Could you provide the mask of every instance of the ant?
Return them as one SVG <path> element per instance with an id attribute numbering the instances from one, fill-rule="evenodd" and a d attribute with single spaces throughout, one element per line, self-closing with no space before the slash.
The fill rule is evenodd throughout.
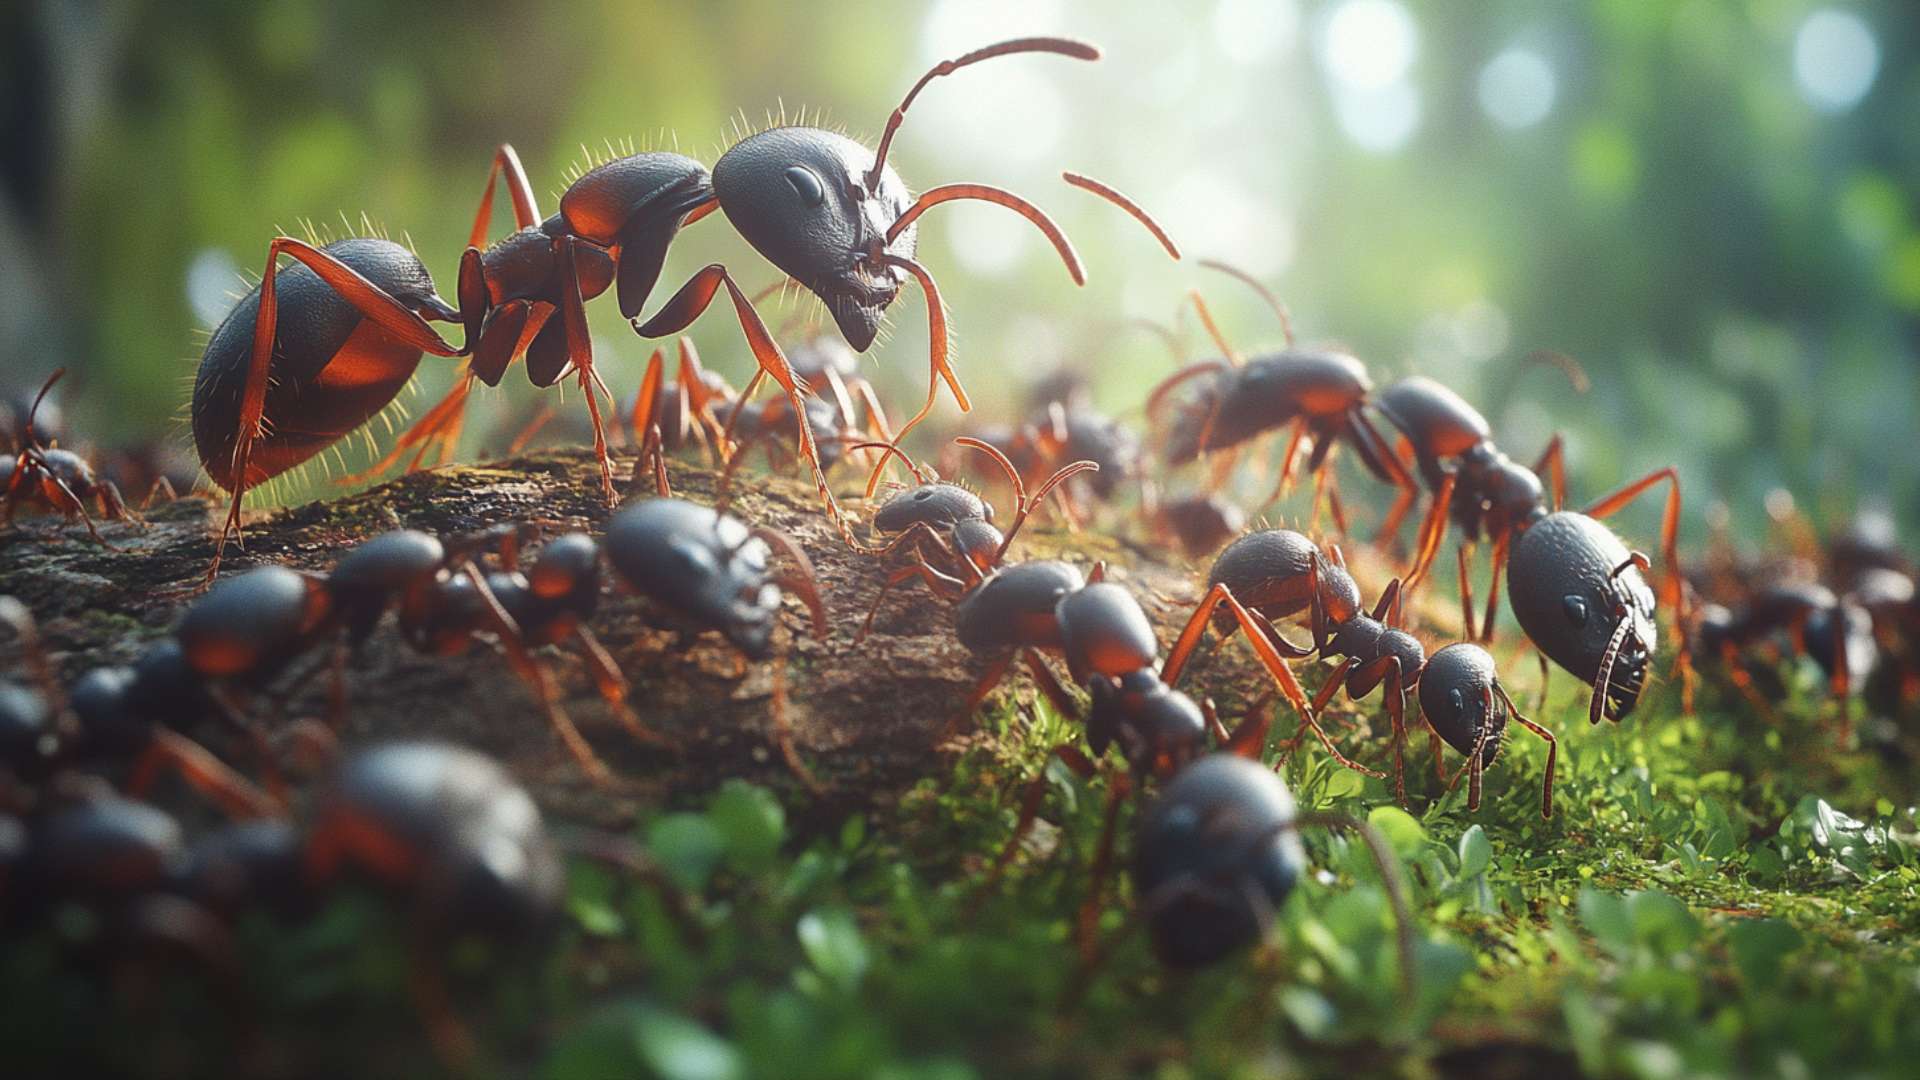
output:
<path id="1" fill-rule="evenodd" d="M 1153 485 L 1144 485 L 1141 512 L 1147 524 L 1150 538 L 1158 546 L 1176 545 L 1189 559 L 1198 560 L 1214 553 L 1246 529 L 1246 516 L 1239 506 L 1216 494 L 1198 494 L 1162 501 Z"/>
<path id="2" fill-rule="evenodd" d="M 1170 968 L 1189 969 L 1212 964 L 1266 936 L 1275 913 L 1308 872 L 1299 833 L 1302 826 L 1323 826 L 1355 831 L 1362 837 L 1382 878 L 1396 921 L 1400 980 L 1403 992 L 1411 996 L 1414 977 L 1414 935 L 1400 875 L 1387 841 L 1368 823 L 1336 814 L 1301 812 L 1284 782 L 1270 770 L 1232 753 L 1207 754 L 1178 771 L 1146 810 L 1138 826 L 1131 875 L 1138 911 L 1101 952 L 1144 920 L 1155 955 Z M 1082 982 L 1098 962 L 1097 958 L 1083 968 Z"/>
<path id="3" fill-rule="evenodd" d="M 125 764 L 129 792 L 141 795 L 163 769 L 170 770 L 217 805 L 236 816 L 256 816 L 277 811 L 284 799 L 264 792 L 183 732 L 217 709 L 186 664 L 179 648 L 169 641 L 152 646 L 133 665 L 96 668 L 83 675 L 68 693 L 59 688 L 30 611 L 13 597 L 0 597 L 0 621 L 13 627 L 38 689 L 0 682 L 0 777 L 11 781 L 0 789 L 6 801 L 18 803 L 32 792 L 68 783 L 63 779 Z M 245 732 L 246 726 L 229 713 L 222 714 Z"/>
<path id="4" fill-rule="evenodd" d="M 5 477 L 0 493 L 6 523 L 11 524 L 17 508 L 22 504 L 43 507 L 70 519 L 79 517 L 96 543 L 112 547 L 97 530 L 86 508 L 90 500 L 108 520 L 139 522 L 139 517 L 127 506 L 116 483 L 97 475 L 91 465 L 80 455 L 57 447 L 56 440 L 43 440 L 35 429 L 36 416 L 51 389 L 65 374 L 64 368 L 53 371 L 22 416 L 14 453 L 0 455 L 0 475 Z"/>
<path id="5" fill-rule="evenodd" d="M 1660 542 L 1668 570 L 1661 589 L 1673 610 L 1686 709 L 1692 710 L 1691 648 L 1680 628 L 1690 623 L 1679 567 L 1678 542 L 1681 497 L 1677 468 L 1659 468 L 1576 511 L 1560 510 L 1565 485 L 1559 438 L 1552 440 L 1539 466 L 1552 476 L 1554 495 L 1550 503 L 1537 472 L 1507 458 L 1491 441 L 1484 418 L 1441 384 L 1417 378 L 1398 383 L 1380 407 L 1411 445 L 1424 475 L 1437 486 L 1405 587 L 1411 592 L 1425 577 L 1442 542 L 1450 515 L 1460 522 L 1469 542 L 1483 534 L 1493 540 L 1492 570 L 1486 618 L 1478 640 L 1491 641 L 1502 570 L 1509 577 L 1510 605 L 1527 638 L 1547 657 L 1596 688 L 1589 705 L 1590 720 L 1622 719 L 1638 701 L 1658 638 L 1653 623 L 1655 595 L 1642 576 L 1651 569 L 1645 555 L 1631 551 L 1601 521 L 1662 481 L 1668 484 Z M 1458 554 L 1465 634 L 1475 637 L 1466 541 Z"/>
<path id="6" fill-rule="evenodd" d="M 1030 497 L 1018 469 L 998 447 L 972 436 L 956 437 L 955 445 L 988 455 L 1007 478 L 1015 496 L 1015 516 L 1005 534 L 993 525 L 994 508 L 979 495 L 960 485 L 943 481 L 930 466 L 915 463 L 893 444 L 854 444 L 858 447 L 873 446 L 884 454 L 898 456 L 918 483 L 893 495 L 874 513 L 872 528 L 892 538 L 880 547 L 860 549 L 875 556 L 903 555 L 878 592 L 856 641 L 864 639 L 891 589 L 918 577 L 938 595 L 953 596 L 955 587 L 993 572 L 1002 562 L 1012 541 L 1033 512 L 1059 486 L 1074 476 L 1099 469 L 1093 461 L 1075 461 L 1056 470 Z"/>
<path id="7" fill-rule="evenodd" d="M 775 655 L 772 636 L 783 593 L 793 593 L 809 610 L 814 638 L 824 641 L 828 627 L 811 562 L 792 540 L 776 530 L 749 526 L 725 512 L 677 499 L 656 497 L 628 505 L 610 520 L 602 547 L 621 584 L 661 606 L 686 632 L 717 631 L 744 657 L 755 661 L 774 656 L 772 713 L 776 742 L 789 768 L 811 791 L 823 790 L 801 759 L 794 744 L 785 699 L 785 659 Z M 771 562 L 776 552 L 792 565 L 776 571 Z"/>
<path id="8" fill-rule="evenodd" d="M 1337 522 L 1345 532 L 1341 507 L 1326 466 L 1336 440 L 1349 441 L 1367 469 L 1380 479 L 1405 491 L 1415 484 L 1365 412 L 1374 387 L 1363 363 L 1338 347 L 1306 348 L 1296 346 L 1289 313 L 1273 293 L 1248 273 L 1214 260 L 1202 260 L 1201 265 L 1227 273 L 1253 287 L 1276 313 L 1284 333 L 1284 349 L 1245 359 L 1227 342 L 1197 291 L 1189 295 L 1222 356 L 1185 366 L 1150 390 L 1145 409 L 1150 420 L 1158 419 L 1173 391 L 1186 382 L 1200 380 L 1195 396 L 1159 434 L 1161 456 L 1170 465 L 1181 465 L 1209 452 L 1234 449 L 1288 425 L 1292 430 L 1282 457 L 1280 485 L 1271 498 L 1278 499 L 1293 482 L 1295 459 L 1303 441 L 1311 444 L 1305 468 L 1316 479 L 1315 513 L 1326 488 Z"/>
<path id="9" fill-rule="evenodd" d="M 524 628 L 504 605 L 493 584 L 512 587 L 517 579 L 485 575 L 470 557 L 473 549 L 500 538 L 505 559 L 512 564 L 520 526 L 511 526 L 463 537 L 448 546 L 424 533 L 403 529 L 373 538 L 342 557 L 330 575 L 304 573 L 277 566 L 262 567 L 221 582 L 189 606 L 174 633 L 189 671 L 219 699 L 225 686 L 260 687 L 272 681 L 296 659 L 323 642 L 334 639 L 334 727 L 345 711 L 343 675 L 347 657 L 359 650 L 388 610 L 396 610 L 402 635 L 415 650 L 438 657 L 463 654 L 483 633 L 492 637 L 516 673 L 529 684 L 543 712 L 589 779 L 603 785 L 611 776 L 561 708 L 545 668 L 530 653 L 530 635 L 553 641 L 577 633 L 604 695 L 631 732 L 648 737 L 624 707 L 624 683 L 584 629 L 566 621 L 565 633 L 534 623 Z M 557 619 L 572 612 L 540 609 L 541 617 Z"/>

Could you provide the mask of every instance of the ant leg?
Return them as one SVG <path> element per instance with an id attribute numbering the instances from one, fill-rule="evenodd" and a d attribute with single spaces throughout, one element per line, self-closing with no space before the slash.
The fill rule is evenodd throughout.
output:
<path id="1" fill-rule="evenodd" d="M 144 526 L 146 521 L 128 506 L 116 484 L 110 480 L 103 479 L 97 482 L 96 497 L 103 517 L 109 520 L 125 521 Z"/>
<path id="2" fill-rule="evenodd" d="M 1079 710 L 1077 701 L 1061 682 L 1042 656 L 1035 650 L 1029 648 L 1021 650 L 1022 657 L 1035 679 L 1037 686 L 1060 715 L 1067 718 L 1074 718 Z"/>
<path id="3" fill-rule="evenodd" d="M 1404 714 L 1407 689 L 1403 681 L 1403 672 L 1398 656 L 1388 655 L 1354 668 L 1348 676 L 1347 687 L 1350 699 L 1362 699 L 1377 686 L 1383 687 L 1384 703 L 1391 723 L 1394 757 L 1394 777 L 1397 803 L 1404 809 L 1409 806 L 1406 794 L 1404 762 L 1405 742 Z M 1328 685 L 1338 685 L 1334 680 Z"/>
<path id="4" fill-rule="evenodd" d="M 1545 741 L 1548 747 L 1548 756 L 1543 787 L 1542 804 L 1542 818 L 1547 819 L 1552 817 L 1552 795 L 1558 748 L 1557 740 L 1547 729 L 1522 715 L 1504 689 L 1496 679 L 1492 688 L 1513 720 Z"/>
<path id="5" fill-rule="evenodd" d="M 1471 542 L 1463 541 L 1457 548 L 1457 565 L 1463 625 L 1462 636 L 1463 640 L 1473 641 L 1478 637 L 1475 627 L 1475 612 L 1470 581 Z"/>
<path id="6" fill-rule="evenodd" d="M 516 228 L 524 229 L 538 224 L 541 220 L 535 196 L 517 153 L 511 145 L 503 143 L 496 149 L 470 235 L 468 247 L 478 249 L 486 248 L 488 230 L 497 180 L 504 174 L 514 213 Z"/>
<path id="7" fill-rule="evenodd" d="M 945 309 L 936 281 L 926 267 L 911 259 L 886 254 L 885 263 L 905 270 L 912 275 L 920 286 L 927 305 L 930 376 L 927 395 L 922 407 L 898 429 L 891 441 L 897 445 L 916 426 L 930 414 L 935 404 L 939 385 L 944 381 L 962 413 L 971 411 L 971 403 L 949 361 L 951 344 Z M 883 457 L 869 477 L 865 492 L 865 498 L 872 499 L 887 459 Z"/>
<path id="8" fill-rule="evenodd" d="M 771 708 L 775 740 L 788 767 L 808 791 L 817 796 L 825 795 L 826 789 L 807 767 L 801 758 L 794 740 L 794 734 L 788 710 L 786 656 L 784 651 L 773 660 Z"/>
<path id="9" fill-rule="evenodd" d="M 279 236 L 270 243 L 261 282 L 249 364 L 242 393 L 230 467 L 212 479 L 232 493 L 231 506 L 216 543 L 215 553 L 202 584 L 212 585 L 226 542 L 240 534 L 240 512 L 245 490 L 262 478 L 249 475 L 252 443 L 265 434 L 265 404 L 278 321 L 277 278 L 280 256 L 284 253 L 308 268 L 363 316 L 408 344 L 437 356 L 452 357 L 464 354 L 441 338 L 421 316 L 326 252 L 291 237 Z"/>
<path id="10" fill-rule="evenodd" d="M 1771 726 L 1779 727 L 1780 721 L 1772 705 L 1758 690 L 1745 667 L 1733 642 L 1722 642 L 1722 662 L 1729 679 L 1766 722 Z"/>
<path id="11" fill-rule="evenodd" d="M 272 797 L 221 761 L 197 742 L 163 727 L 156 727 L 152 739 L 135 764 L 126 783 L 126 793 L 133 798 L 143 798 L 161 769 L 170 769 L 231 817 L 242 819 L 282 817 L 286 802 Z"/>
<path id="12" fill-rule="evenodd" d="M 1678 555 L 1678 535 L 1682 505 L 1680 482 L 1676 468 L 1669 466 L 1654 471 L 1594 503 L 1583 512 L 1588 516 L 1598 519 L 1607 517 L 1659 482 L 1668 482 L 1669 488 L 1664 507 L 1661 534 L 1662 554 L 1666 570 L 1662 586 L 1662 597 L 1672 609 L 1672 632 L 1677 648 L 1676 665 L 1684 682 L 1691 684 L 1694 678 L 1690 648 L 1685 628 L 1690 624 L 1690 618 Z"/>
<path id="13" fill-rule="evenodd" d="M 1501 578 L 1512 533 L 1503 533 L 1494 539 L 1490 557 L 1491 566 L 1489 588 L 1484 618 L 1480 630 L 1480 640 L 1485 644 L 1490 644 L 1494 641 L 1495 625 L 1497 620 Z"/>
<path id="14" fill-rule="evenodd" d="M 1447 472 L 1434 493 L 1432 504 L 1418 534 L 1414 561 L 1406 577 L 1406 588 L 1410 594 L 1424 578 L 1436 557 L 1446 532 L 1452 496 L 1456 481 L 1455 473 Z"/>
<path id="15" fill-rule="evenodd" d="M 1186 365 L 1164 379 L 1150 390 L 1143 408 L 1144 413 L 1150 423 L 1156 422 L 1167 400 L 1179 386 L 1197 377 L 1219 373 L 1231 366 L 1222 358 L 1213 358 Z"/>
<path id="16" fill-rule="evenodd" d="M 1533 468 L 1534 474 L 1547 476 L 1552 494 L 1552 509 L 1559 512 L 1566 499 L 1566 479 L 1564 457 L 1564 444 L 1562 435 L 1554 433 L 1542 455 Z"/>
<path id="17" fill-rule="evenodd" d="M 990 661 L 987 667 L 972 689 L 960 713 L 950 720 L 941 731 L 937 741 L 943 743 L 955 735 L 960 724 L 974 715 L 984 701 L 1004 679 L 1015 657 L 1014 652 L 1009 652 Z"/>
<path id="18" fill-rule="evenodd" d="M 529 685 L 547 719 L 590 781 L 601 787 L 611 784 L 611 773 L 585 740 L 559 703 L 546 670 L 532 655 L 517 624 L 501 604 L 474 563 L 468 562 L 461 568 L 481 600 L 481 615 L 494 633 L 513 668 Z"/>
<path id="19" fill-rule="evenodd" d="M 628 700 L 630 687 L 614 660 L 588 626 L 583 623 L 575 628 L 574 634 L 588 671 L 602 697 L 621 724 L 637 742 L 668 745 L 669 740 L 645 725 L 632 710 Z"/>
<path id="20" fill-rule="evenodd" d="M 416 931 L 416 941 L 409 950 L 408 977 L 409 991 L 438 1059 L 449 1072 L 458 1075 L 471 1072 L 477 1055 L 473 1037 L 452 1006 L 439 962 L 426 942 L 424 932 Z"/>
<path id="21" fill-rule="evenodd" d="M 1103 825 L 1091 870 L 1087 893 L 1076 915 L 1076 943 L 1084 963 L 1097 953 L 1098 920 L 1112 866 L 1117 822 L 1120 810 L 1131 789 L 1131 783 L 1123 772 L 1115 776 L 1109 790 L 1106 802 Z"/>
<path id="22" fill-rule="evenodd" d="M 1000 880 L 1037 818 L 1047 787 L 1047 766 L 1055 758 L 1082 779 L 1091 779 L 1098 771 L 1097 765 L 1080 750 L 1069 744 L 1061 744 L 1050 750 L 1035 773 L 1024 786 L 1018 818 L 1012 835 L 990 865 L 986 877 L 976 889 L 968 905 L 969 912 L 976 910 Z"/>
<path id="23" fill-rule="evenodd" d="M 1298 451 L 1305 434 L 1304 418 L 1296 417 L 1290 427 L 1290 433 L 1281 456 L 1280 474 L 1277 485 L 1265 502 L 1261 505 L 1263 510 L 1278 502 L 1290 493 L 1295 480 L 1295 465 L 1298 455 Z"/>
<path id="24" fill-rule="evenodd" d="M 1339 497 L 1337 487 L 1337 477 L 1328 470 L 1327 493 L 1329 510 L 1339 536 L 1344 539 L 1349 536 L 1350 531 L 1343 505 Z"/>
<path id="25" fill-rule="evenodd" d="M 561 314 L 569 360 L 576 372 L 581 391 L 586 400 L 594 438 L 594 450 L 599 467 L 602 493 L 608 507 L 615 506 L 619 500 L 613 483 L 611 465 L 597 391 L 606 393 L 610 402 L 614 397 L 594 368 L 591 343 L 578 276 L 575 239 L 569 235 L 560 242 L 562 278 L 561 287 Z"/>
<path id="26" fill-rule="evenodd" d="M 142 511 L 150 508 L 156 500 L 161 499 L 164 495 L 164 500 L 170 502 L 178 500 L 179 495 L 168 477 L 162 475 L 155 480 L 140 505 Z"/>
<path id="27" fill-rule="evenodd" d="M 663 349 L 656 347 L 651 354 L 635 397 L 632 411 L 630 430 L 635 443 L 644 443 L 649 429 L 657 424 L 658 418 L 655 414 L 664 380 L 664 370 L 665 358 Z"/>
<path id="28" fill-rule="evenodd" d="M 636 331 L 643 337 L 659 337 L 680 331 L 704 312 L 721 286 L 726 287 L 746 339 L 760 366 L 753 385 L 763 376 L 770 376 L 787 395 L 796 417 L 805 418 L 803 394 L 787 358 L 768 331 L 763 320 L 722 264 L 714 263 L 697 272 L 647 323 L 634 323 Z M 823 504 L 849 546 L 855 546 L 848 524 L 826 480 L 809 424 L 802 420 L 797 426 L 800 453 L 807 461 Z"/>
<path id="29" fill-rule="evenodd" d="M 41 489 L 49 505 L 69 521 L 76 516 L 80 518 L 94 541 L 110 550 L 121 550 L 118 546 L 106 540 L 98 531 L 83 502 L 64 481 L 49 469 L 42 468 Z M 22 461 L 29 454 L 37 455 L 39 451 L 34 447 L 23 448 Z"/>

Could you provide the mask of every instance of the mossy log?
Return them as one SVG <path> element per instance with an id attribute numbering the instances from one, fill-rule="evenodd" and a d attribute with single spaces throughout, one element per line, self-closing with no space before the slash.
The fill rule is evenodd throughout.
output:
<path id="1" fill-rule="evenodd" d="M 665 628 L 639 597 L 613 595 L 603 605 L 593 627 L 630 677 L 637 714 L 676 744 L 668 751 L 634 743 L 601 703 L 575 654 L 559 647 L 539 650 L 563 690 L 566 709 L 619 778 L 610 789 L 590 785 L 540 715 L 528 690 L 484 647 L 452 660 L 412 652 L 391 628 L 381 630 L 350 672 L 346 745 L 403 737 L 433 737 L 475 746 L 508 762 L 555 817 L 609 826 L 629 820 L 638 808 L 710 788 L 728 777 L 744 776 L 801 794 L 770 739 L 774 660 L 745 666 L 714 633 L 688 638 Z M 749 474 L 735 482 L 734 513 L 793 535 L 813 560 L 832 626 L 826 641 L 807 636 L 803 609 L 789 600 L 785 631 L 789 709 L 800 754 L 828 787 L 814 811 L 886 803 L 976 733 L 962 724 L 959 739 L 935 745 L 984 667 L 954 640 L 948 610 L 919 587 L 896 590 L 865 643 L 853 637 L 884 578 L 877 560 L 849 550 L 822 512 L 809 483 Z M 16 595 L 34 611 L 61 676 L 69 681 L 94 665 L 127 661 L 170 628 L 211 555 L 216 503 L 189 496 L 150 511 L 146 525 L 102 524 L 110 548 L 90 541 L 81 526 L 46 517 L 22 520 L 0 534 L 0 594 Z M 359 493 L 252 516 L 240 552 L 229 547 L 225 573 L 271 562 L 321 571 L 354 543 L 402 524 L 448 536 L 510 521 L 540 520 L 551 530 L 602 531 L 607 515 L 590 453 L 570 450 L 412 474 Z M 1015 558 L 1061 557 L 1085 566 L 1104 558 L 1113 578 L 1131 587 L 1169 645 L 1198 598 L 1196 570 L 1153 561 L 1154 552 L 1091 532 L 1069 533 L 1036 525 L 1016 544 Z M 1203 652 L 1196 670 L 1200 686 L 1229 704 L 1239 699 L 1228 684 L 1259 690 L 1247 662 L 1238 647 L 1218 666 Z M 287 694 L 256 696 L 252 706 L 268 717 L 322 716 L 328 708 L 323 677 Z M 678 461 L 671 470 L 678 494 L 710 504 L 716 474 Z M 0 644 L 0 671 L 21 673 L 17 642 Z M 1012 692 L 1031 698 L 1031 686 L 1017 681 Z"/>

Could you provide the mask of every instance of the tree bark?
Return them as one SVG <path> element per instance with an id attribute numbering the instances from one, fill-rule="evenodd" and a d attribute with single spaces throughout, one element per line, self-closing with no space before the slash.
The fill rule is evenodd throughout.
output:
<path id="1" fill-rule="evenodd" d="M 745 665 L 715 633 L 684 639 L 637 598 L 614 590 L 592 626 L 632 682 L 635 712 L 676 744 L 671 751 L 635 744 L 603 706 L 574 651 L 539 649 L 562 691 L 565 708 L 619 779 L 610 789 L 590 785 L 543 719 L 526 687 L 484 645 L 452 660 L 412 652 L 389 626 L 380 630 L 348 675 L 347 747 L 388 739 L 428 737 L 472 745 L 508 763 L 555 818 L 607 826 L 629 822 L 638 810 L 742 776 L 802 795 L 771 740 L 770 706 L 775 660 Z M 968 723 L 946 747 L 935 744 L 984 667 L 954 640 L 948 610 L 918 585 L 896 589 L 864 644 L 852 640 L 884 577 L 878 562 L 848 549 L 819 507 L 810 485 L 776 476 L 737 477 L 732 512 L 795 537 L 813 561 L 831 621 L 827 641 L 807 637 L 804 611 L 791 599 L 778 640 L 786 645 L 789 712 L 801 756 L 829 789 L 809 807 L 827 813 L 888 801 L 917 779 L 940 769 L 941 755 L 982 736 Z M 33 610 L 62 679 L 70 682 L 92 666 L 130 661 L 173 625 L 210 557 L 217 504 L 192 496 L 152 510 L 147 526 L 100 525 L 114 549 L 92 543 L 77 523 L 27 518 L 0 534 L 0 594 L 14 594 Z M 323 571 L 345 550 L 371 536 L 403 525 L 448 536 L 506 522 L 539 520 L 552 535 L 575 528 L 600 534 L 607 518 L 590 453 L 571 450 L 412 474 L 363 492 L 259 515 L 249 522 L 243 552 L 228 547 L 228 573 L 271 562 Z M 1150 552 L 1103 536 L 1030 527 L 1016 546 L 1015 558 L 1060 557 L 1083 566 L 1104 558 L 1112 578 L 1131 587 L 1169 646 L 1198 598 L 1197 572 L 1150 561 Z M 326 677 L 294 690 L 255 696 L 251 707 L 268 718 L 325 716 Z M 1226 677 L 1252 667 L 1238 647 L 1217 664 L 1202 650 L 1197 686 L 1233 702 Z M 682 461 L 670 468 L 677 495 L 711 504 L 716 474 Z M 26 679 L 16 640 L 0 644 L 0 669 Z M 1030 700 L 1032 688 L 1023 675 L 1013 692 Z"/>

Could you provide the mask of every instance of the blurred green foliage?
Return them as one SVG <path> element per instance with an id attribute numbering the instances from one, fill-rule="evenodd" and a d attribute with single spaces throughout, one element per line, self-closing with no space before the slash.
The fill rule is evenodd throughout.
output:
<path id="1" fill-rule="evenodd" d="M 1403 143 L 1383 152 L 1350 139 L 1330 40 L 1339 2 L 1226 0 L 1168 6 L 1054 2 L 513 4 L 288 0 L 282 4 L 29 3 L 8 17 L 14 84 L 0 338 L 9 384 L 67 362 L 88 430 L 107 441 L 166 431 L 217 302 L 189 303 L 191 268 L 220 281 L 256 266 L 274 229 L 365 214 L 413 243 L 448 290 L 492 146 L 515 143 L 550 208 L 565 167 L 605 139 L 669 140 L 711 162 L 736 119 L 807 106 L 867 137 L 926 63 L 1003 35 L 1059 31 L 1101 43 L 1100 65 L 1029 56 L 963 74 L 930 90 L 904 131 L 895 163 L 916 186 L 963 177 L 1015 187 L 1058 214 L 1086 258 L 1093 281 L 1075 291 L 1034 234 L 991 207 L 945 209 L 928 221 L 923 245 L 953 304 L 962 366 L 987 413 L 1006 408 L 1023 375 L 1061 360 L 1095 369 L 1103 405 L 1133 407 L 1169 362 L 1157 341 L 1112 330 L 1126 316 L 1167 317 L 1187 287 L 1204 286 L 1241 342 L 1272 340 L 1269 316 L 1225 279 L 1167 261 L 1113 211 L 1058 182 L 1062 166 L 1102 175 L 1165 217 L 1193 253 L 1236 259 L 1273 280 L 1308 337 L 1347 341 L 1385 378 L 1426 370 L 1483 405 L 1504 444 L 1529 459 L 1554 429 L 1568 432 L 1577 494 L 1589 496 L 1661 463 L 1680 463 L 1695 514 L 1715 496 L 1755 523 L 1762 493 L 1781 484 L 1833 519 L 1864 497 L 1888 499 L 1907 521 L 1920 511 L 1916 350 L 1920 332 L 1920 22 L 1900 0 L 1844 4 L 1870 28 L 1878 62 L 1857 105 L 1822 111 L 1795 81 L 1808 0 L 1460 4 L 1363 0 L 1410 16 L 1412 50 L 1389 91 L 1417 117 Z M 1538 124 L 1510 131 L 1482 110 L 1483 68 L 1509 48 L 1524 49 L 1550 71 L 1550 106 Z M 909 296 L 874 367 L 888 401 L 915 397 L 924 373 L 924 318 Z M 757 284 L 772 272 L 716 219 L 681 238 L 662 288 L 717 257 Z M 602 303 L 592 313 L 612 383 L 630 392 L 649 349 Z M 1595 377 L 1587 398 L 1515 360 L 1537 347 L 1578 355 Z M 697 328 L 710 360 L 737 377 L 746 371 L 735 329 L 712 317 Z M 1368 79 L 1405 41 L 1358 38 Z M 438 392 L 445 366 L 428 361 L 428 390 Z"/>

